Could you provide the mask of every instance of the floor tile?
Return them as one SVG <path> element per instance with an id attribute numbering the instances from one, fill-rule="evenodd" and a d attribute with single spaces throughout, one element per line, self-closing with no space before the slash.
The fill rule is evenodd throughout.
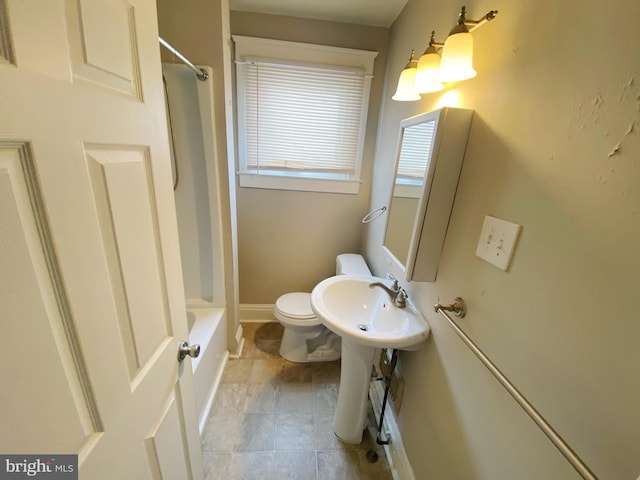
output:
<path id="1" fill-rule="evenodd" d="M 373 480 L 392 480 L 392 476 L 386 463 L 379 458 L 374 464 L 367 459 L 366 451 L 359 449 L 346 450 L 318 451 L 318 480 L 358 480 L 362 479 Z"/>
<path id="2" fill-rule="evenodd" d="M 315 450 L 310 451 L 290 452 L 275 452 L 273 468 L 273 478 L 279 480 L 317 480 L 317 455 Z"/>
<path id="3" fill-rule="evenodd" d="M 243 418 L 243 414 L 213 414 L 209 416 L 206 424 L 202 440 L 202 448 L 203 452 L 229 452 L 233 451 L 240 431 L 242 427 Z"/>
<path id="4" fill-rule="evenodd" d="M 313 413 L 314 409 L 312 384 L 308 383 L 283 383 L 279 385 L 279 393 L 277 405 L 278 412 L 298 412 Z"/>
<path id="5" fill-rule="evenodd" d="M 226 413 L 245 413 L 247 409 L 246 405 L 248 393 L 248 385 L 243 383 L 221 383 L 219 387 L 213 407 L 212 412 L 217 414 Z"/>
<path id="6" fill-rule="evenodd" d="M 358 444 L 344 442 L 337 437 L 333 430 L 333 425 L 334 413 L 315 413 L 314 416 L 317 450 L 324 450 L 353 449 L 368 450 L 372 450 L 382 456 L 384 455 L 384 451 L 382 447 L 376 444 L 375 439 L 376 431 L 375 426 L 371 425 L 363 434 L 362 442 Z"/>
<path id="7" fill-rule="evenodd" d="M 275 446 L 276 424 L 276 418 L 275 414 L 246 414 L 243 419 L 241 428 L 239 430 L 239 434 L 234 444 L 234 451 L 238 452 L 243 451 L 273 451 Z"/>
<path id="8" fill-rule="evenodd" d="M 333 383 L 328 383 L 324 384 L 313 384 L 313 399 L 314 411 L 317 413 L 331 413 L 335 412 L 338 398 L 338 385 Z"/>
<path id="9" fill-rule="evenodd" d="M 336 436 L 333 431 L 333 422 L 334 414 L 330 413 L 318 413 L 314 414 L 316 442 L 318 450 L 330 450 L 346 448 L 353 448 L 353 445 L 345 442 L 341 442 Z"/>
<path id="10" fill-rule="evenodd" d="M 312 374 L 312 382 L 316 384 L 321 383 L 339 383 L 340 379 L 340 360 L 329 362 L 318 362 L 311 364 Z"/>
<path id="11" fill-rule="evenodd" d="M 284 330 L 284 329 L 280 323 L 276 322 L 268 322 L 270 323 L 255 324 L 253 325 L 257 325 L 253 331 L 253 335 L 252 340 L 262 339 L 266 339 L 281 340 Z M 243 327 L 244 330 L 244 324 Z"/>
<path id="12" fill-rule="evenodd" d="M 248 380 L 248 383 L 279 383 L 281 380 L 281 376 L 283 364 L 281 359 L 256 359 L 251 361 L 253 362 Z"/>
<path id="13" fill-rule="evenodd" d="M 277 421 L 276 442 L 276 451 L 301 450 L 316 450 L 314 418 L 314 414 L 304 413 L 279 413 Z"/>
<path id="14" fill-rule="evenodd" d="M 270 383 L 247 384 L 246 398 L 244 403 L 245 409 L 245 413 L 273 413 L 277 411 L 277 405 L 279 394 L 278 384 Z"/>
<path id="15" fill-rule="evenodd" d="M 274 480 L 273 467 L 274 452 L 245 452 L 243 453 L 237 453 L 232 455 L 229 476 L 226 480 Z"/>
<path id="16" fill-rule="evenodd" d="M 230 359 L 227 363 L 224 369 L 221 382 L 224 383 L 248 383 L 252 371 L 254 360 L 252 359 L 244 359 Z"/>
<path id="17" fill-rule="evenodd" d="M 285 360 L 283 362 L 282 381 L 286 383 L 312 383 L 312 369 L 310 364 L 306 363 L 296 363 Z"/>
<path id="18" fill-rule="evenodd" d="M 232 456 L 232 453 L 221 453 L 203 452 L 203 462 L 205 475 L 204 480 L 229 480 Z"/>
<path id="19" fill-rule="evenodd" d="M 282 359 L 278 352 L 283 331 L 279 323 L 243 324 L 245 343 L 242 358 L 228 360 L 213 408 L 201 437 L 206 480 L 361 480 L 391 480 L 383 448 L 375 443 L 375 421 L 370 415 L 362 443 L 357 445 L 341 442 L 333 432 L 333 418 L 338 394 L 340 374 L 340 361 L 298 364 Z M 379 454 L 377 462 L 370 463 L 365 455 L 369 449 Z"/>
<path id="20" fill-rule="evenodd" d="M 203 454 L 205 466 L 205 480 L 274 480 L 273 472 L 274 452 L 243 452 L 241 453 L 207 453 Z"/>
<path id="21" fill-rule="evenodd" d="M 253 343 L 255 339 L 255 333 L 258 329 L 262 327 L 263 323 L 242 323 L 242 333 L 246 344 Z"/>
<path id="22" fill-rule="evenodd" d="M 245 344 L 242 355 L 243 358 L 264 359 L 279 359 L 280 357 L 279 350 L 281 342 L 280 340 L 264 339 L 258 339 L 253 342 L 245 341 Z"/>

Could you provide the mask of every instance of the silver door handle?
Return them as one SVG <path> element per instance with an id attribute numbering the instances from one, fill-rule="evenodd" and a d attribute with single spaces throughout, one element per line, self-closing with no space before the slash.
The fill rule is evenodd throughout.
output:
<path id="1" fill-rule="evenodd" d="M 186 356 L 190 356 L 192 358 L 196 358 L 199 356 L 201 348 L 200 345 L 196 344 L 190 346 L 186 341 L 182 341 L 179 347 L 178 358 L 178 362 L 182 362 Z"/>

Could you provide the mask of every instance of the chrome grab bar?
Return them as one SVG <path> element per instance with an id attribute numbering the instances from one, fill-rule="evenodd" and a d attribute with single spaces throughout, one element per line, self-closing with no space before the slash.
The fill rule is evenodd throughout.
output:
<path id="1" fill-rule="evenodd" d="M 462 298 L 457 297 L 451 305 L 436 304 L 433 309 L 444 318 L 459 337 L 465 343 L 492 374 L 537 425 L 580 475 L 584 480 L 598 480 L 598 478 L 535 408 L 518 390 L 483 352 L 464 332 L 447 312 L 452 311 L 459 319 L 466 315 L 466 306 Z"/>

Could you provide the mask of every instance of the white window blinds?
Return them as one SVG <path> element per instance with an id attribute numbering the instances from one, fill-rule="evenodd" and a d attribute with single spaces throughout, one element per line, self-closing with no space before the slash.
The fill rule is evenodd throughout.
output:
<path id="1" fill-rule="evenodd" d="M 398 163 L 397 178 L 422 182 L 424 176 L 429 162 L 431 158 L 435 131 L 435 121 L 429 121 L 429 122 L 413 125 L 404 129 L 402 140 L 402 146 L 400 156 Z"/>
<path id="2" fill-rule="evenodd" d="M 275 62 L 253 61 L 247 59 L 243 65 L 244 85 L 244 151 L 247 170 L 259 173 L 298 171 L 312 173 L 336 174 L 348 177 L 357 174 L 365 120 L 363 116 L 368 98 L 364 73 L 346 70 Z"/>

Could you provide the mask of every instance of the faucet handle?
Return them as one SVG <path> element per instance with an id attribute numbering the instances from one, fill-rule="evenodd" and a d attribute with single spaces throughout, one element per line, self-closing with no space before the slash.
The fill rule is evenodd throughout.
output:
<path id="1" fill-rule="evenodd" d="M 400 288 L 396 297 L 394 300 L 394 305 L 398 307 L 402 308 L 406 307 L 406 303 L 408 298 L 408 295 L 406 291 L 402 288 Z"/>
<path id="2" fill-rule="evenodd" d="M 393 281 L 392 289 L 397 292 L 401 288 L 398 281 L 395 277 L 395 276 L 390 273 L 387 273 L 387 277 L 391 280 Z"/>

